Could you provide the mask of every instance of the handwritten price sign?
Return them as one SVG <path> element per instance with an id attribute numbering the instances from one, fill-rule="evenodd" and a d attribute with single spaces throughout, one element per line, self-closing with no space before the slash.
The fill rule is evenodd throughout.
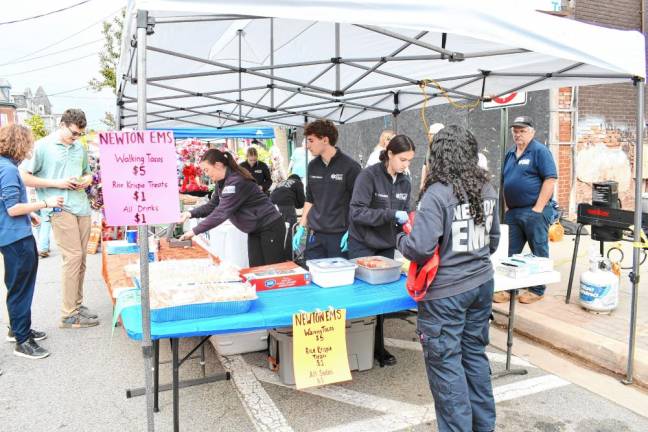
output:
<path id="1" fill-rule="evenodd" d="M 298 389 L 351 380 L 349 365 L 347 354 L 345 321 L 346 309 L 330 309 L 330 310 L 305 313 L 298 313 L 293 315 L 293 360 L 296 388 Z"/>
<path id="2" fill-rule="evenodd" d="M 175 142 L 171 131 L 126 131 L 122 132 L 99 132 L 99 146 L 102 183 L 107 223 L 112 226 L 127 225 L 163 224 L 175 222 L 180 219 L 179 196 L 177 184 L 177 176 Z"/>

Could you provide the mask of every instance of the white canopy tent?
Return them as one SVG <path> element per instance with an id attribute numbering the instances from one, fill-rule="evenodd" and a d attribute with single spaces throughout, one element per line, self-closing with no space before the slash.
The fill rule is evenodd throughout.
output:
<path id="1" fill-rule="evenodd" d="M 636 178 L 641 180 L 645 65 L 644 37 L 640 32 L 612 30 L 532 11 L 515 1 L 445 0 L 366 1 L 302 0 L 130 0 L 127 10 L 118 72 L 117 117 L 120 127 L 171 128 L 186 125 L 221 128 L 246 124 L 301 126 L 309 119 L 325 118 L 341 124 L 387 115 L 397 117 L 400 112 L 428 105 L 447 103 L 448 98 L 465 105 L 520 90 L 529 91 L 568 86 L 631 82 L 637 87 L 637 131 Z M 148 388 L 150 383 L 150 329 L 148 315 L 148 266 L 142 258 L 143 344 Z M 633 308 L 627 378 L 632 381 L 639 252 L 636 248 L 633 258 Z M 635 226 L 641 226 L 641 181 L 636 182 Z M 147 257 L 147 243 L 142 241 L 141 256 Z M 152 404 L 149 399 L 149 429 L 152 425 Z M 426 96 L 420 86 L 427 82 Z M 635 241 L 639 241 L 639 232 L 635 229 Z"/>
<path id="2" fill-rule="evenodd" d="M 554 87 L 619 82 L 645 77 L 644 40 L 641 33 L 606 29 L 532 11 L 511 0 L 485 3 L 473 0 L 388 2 L 384 1 L 239 1 L 235 2 L 206 0 L 182 1 L 139 0 L 130 2 L 125 24 L 122 56 L 119 69 L 119 96 L 124 112 L 123 126 L 135 125 L 137 97 L 135 50 L 136 11 L 147 10 L 156 32 L 148 37 L 148 123 L 160 127 L 176 127 L 183 124 L 218 127 L 257 123 L 302 126 L 306 118 L 328 118 L 341 124 L 421 107 L 424 98 L 419 85 L 426 79 L 435 80 L 452 98 L 465 103 L 518 90 L 530 91 Z M 430 104 L 448 102 L 433 85 L 428 91 Z"/>

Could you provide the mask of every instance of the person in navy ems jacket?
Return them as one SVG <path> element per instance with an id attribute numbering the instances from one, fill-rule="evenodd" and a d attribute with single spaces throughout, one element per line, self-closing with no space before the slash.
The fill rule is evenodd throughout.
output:
<path id="1" fill-rule="evenodd" d="M 438 432 L 495 431 L 496 417 L 489 362 L 485 350 L 489 343 L 489 318 L 491 314 L 494 285 L 494 272 L 490 257 L 499 244 L 498 193 L 491 184 L 488 172 L 478 166 L 478 146 L 474 135 L 463 127 L 450 125 L 435 134 L 428 161 L 428 172 L 419 199 L 415 220 L 410 234 L 399 233 L 397 237 L 398 250 L 407 258 L 421 266 L 431 259 L 438 247 L 439 263 L 436 275 L 423 299 L 418 302 L 417 331 L 422 346 L 430 388 L 434 399 Z"/>
<path id="2" fill-rule="evenodd" d="M 204 218 L 196 227 L 184 233 L 181 239 L 189 239 L 196 235 L 207 231 L 219 225 L 228 219 L 241 231 L 248 234 L 248 250 L 249 266 L 254 267 L 281 262 L 286 259 L 283 246 L 286 233 L 285 225 L 281 215 L 265 193 L 259 187 L 250 173 L 240 167 L 230 153 L 211 148 L 202 157 L 201 168 L 213 181 L 217 182 L 217 190 L 209 203 L 182 214 L 181 223 L 184 223 L 187 219 L 197 217 Z"/>
<path id="3" fill-rule="evenodd" d="M 378 255 L 393 259 L 396 246 L 396 235 L 402 230 L 401 226 L 408 221 L 408 213 L 411 189 L 411 178 L 405 173 L 415 155 L 415 146 L 411 139 L 404 135 L 397 135 L 390 140 L 385 149 L 380 153 L 379 162 L 364 169 L 357 177 L 350 205 L 349 259 Z M 379 314 L 375 336 L 374 355 L 381 366 L 396 364 L 396 358 L 384 348 L 384 316 Z"/>
<path id="4" fill-rule="evenodd" d="M 307 227 L 312 231 L 307 240 L 305 254 L 306 260 L 324 258 L 345 257 L 346 253 L 349 222 L 349 206 L 356 178 L 361 170 L 359 163 L 337 148 L 338 130 L 332 122 L 327 120 L 316 120 L 306 125 L 304 132 L 309 150 L 316 157 L 308 165 L 308 179 L 306 189 L 306 200 L 300 223 L 293 239 L 293 249 L 297 250 Z"/>
<path id="5" fill-rule="evenodd" d="M 258 185 L 260 186 L 264 193 L 268 194 L 269 190 L 272 185 L 272 180 L 270 170 L 267 164 L 258 160 L 258 153 L 256 147 L 249 147 L 246 153 L 246 161 L 240 164 L 240 166 L 248 171 L 252 176 Z"/>

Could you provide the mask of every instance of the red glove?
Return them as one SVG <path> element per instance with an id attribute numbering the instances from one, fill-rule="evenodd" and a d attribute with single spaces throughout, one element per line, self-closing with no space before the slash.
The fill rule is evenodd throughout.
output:
<path id="1" fill-rule="evenodd" d="M 414 222 L 415 215 L 415 211 L 411 211 L 409 215 L 409 221 L 402 225 L 403 232 L 407 235 L 410 235 Z"/>

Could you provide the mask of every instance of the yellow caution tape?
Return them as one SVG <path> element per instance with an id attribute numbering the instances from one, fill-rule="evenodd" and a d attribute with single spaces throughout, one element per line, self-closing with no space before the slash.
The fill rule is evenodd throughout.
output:
<path id="1" fill-rule="evenodd" d="M 632 243 L 634 248 L 647 249 L 648 249 L 648 238 L 645 233 L 641 228 L 639 228 L 640 240 L 639 242 L 634 242 Z M 630 230 L 634 231 L 634 225 L 629 227 Z"/>

